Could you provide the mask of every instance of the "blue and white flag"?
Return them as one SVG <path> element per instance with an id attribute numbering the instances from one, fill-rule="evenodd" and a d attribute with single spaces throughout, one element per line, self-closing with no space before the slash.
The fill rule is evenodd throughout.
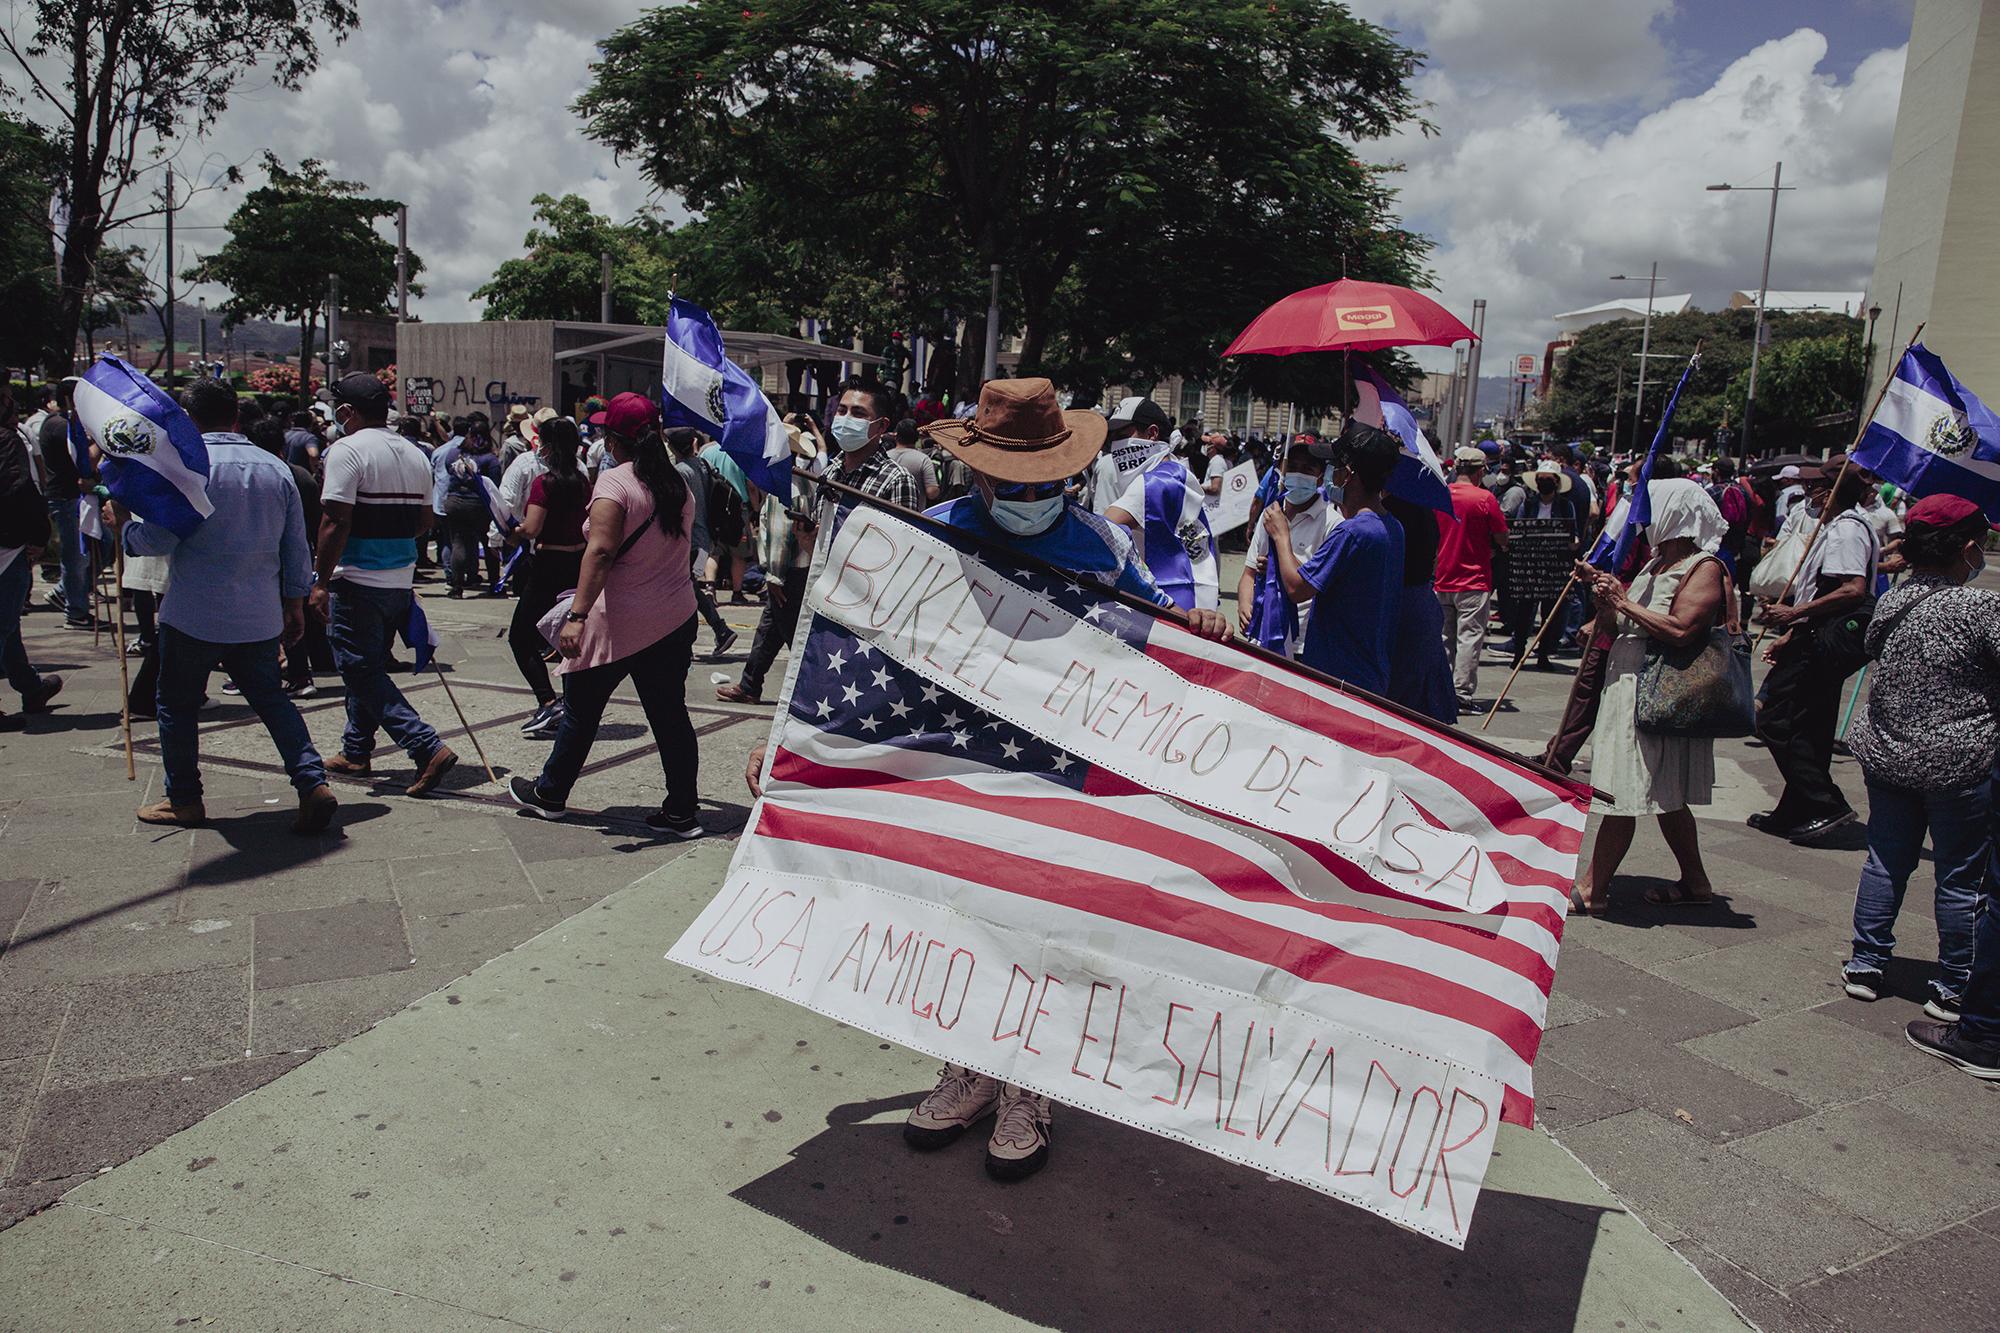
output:
<path id="1" fill-rule="evenodd" d="M 514 514 L 502 496 L 498 486 L 491 478 L 482 476 L 480 480 L 489 513 L 496 527 L 504 534 L 519 525 L 519 517 Z"/>
<path id="2" fill-rule="evenodd" d="M 791 494 L 791 454 L 789 436 L 773 406 L 747 372 L 726 358 L 719 330 L 707 310 L 674 296 L 665 330 L 661 404 L 663 425 L 689 427 L 714 438 L 753 483 L 768 494 Z"/>
<path id="3" fill-rule="evenodd" d="M 1955 378 L 1936 354 L 1915 342 L 1907 349 L 1865 434 L 1853 452 L 1852 461 L 1919 498 L 1936 493 L 1956 494 L 1981 506 L 1989 521 L 2000 522 L 2000 417 Z"/>
<path id="4" fill-rule="evenodd" d="M 140 519 L 163 526 L 184 540 L 214 511 L 205 491 L 210 461 L 200 432 L 188 414 L 151 380 L 122 359 L 105 353 L 81 378 L 74 388 L 75 417 L 103 455 L 101 478 L 111 497 Z"/>
<path id="5" fill-rule="evenodd" d="M 1356 401 L 1355 419 L 1388 431 L 1403 441 L 1403 453 L 1386 486 L 1387 493 L 1448 515 L 1454 514 L 1446 471 L 1407 405 L 1372 368 L 1362 361 L 1355 368 Z"/>
<path id="6" fill-rule="evenodd" d="M 1650 484 L 1655 464 L 1670 435 L 1670 428 L 1680 396 L 1698 363 L 1698 354 L 1690 358 L 1668 401 L 1636 480 L 1607 521 L 1604 529 L 1587 558 L 1587 563 L 1615 574 L 1628 581 L 1634 572 L 1635 548 L 1639 535 L 1651 522 Z"/>
<path id="7" fill-rule="evenodd" d="M 1219 580 L 1214 538 L 1202 488 L 1178 459 L 1162 458 L 1144 473 L 1143 558 L 1156 585 L 1181 609 L 1214 609 L 1218 606 Z"/>
<path id="8" fill-rule="evenodd" d="M 408 616 L 401 630 L 401 637 L 414 652 L 414 669 L 419 672 L 428 668 L 434 658 L 439 639 L 437 632 L 430 626 L 419 597 L 412 594 Z"/>

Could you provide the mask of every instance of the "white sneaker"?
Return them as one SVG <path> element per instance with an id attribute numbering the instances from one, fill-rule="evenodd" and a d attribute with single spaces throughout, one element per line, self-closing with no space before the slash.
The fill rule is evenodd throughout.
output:
<path id="1" fill-rule="evenodd" d="M 996 1180 L 1017 1181 L 1032 1175 L 1046 1165 L 1049 1153 L 1052 1106 L 1050 1099 L 1010 1085 L 1002 1085 L 996 1122 L 989 1142 L 986 1160 L 987 1173 Z"/>
<path id="2" fill-rule="evenodd" d="M 1001 1086 L 996 1079 L 947 1063 L 936 1086 L 910 1113 L 903 1130 L 906 1143 L 919 1150 L 935 1150 L 951 1144 L 971 1125 L 993 1111 L 1001 1096 Z"/>

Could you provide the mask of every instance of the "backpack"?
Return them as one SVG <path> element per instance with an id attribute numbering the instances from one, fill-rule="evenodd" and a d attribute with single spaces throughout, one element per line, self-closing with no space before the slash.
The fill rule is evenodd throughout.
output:
<path id="1" fill-rule="evenodd" d="M 742 541 L 745 531 L 745 506 L 742 498 L 721 472 L 706 460 L 696 458 L 706 473 L 706 522 L 712 545 L 717 548 L 733 547 Z"/>

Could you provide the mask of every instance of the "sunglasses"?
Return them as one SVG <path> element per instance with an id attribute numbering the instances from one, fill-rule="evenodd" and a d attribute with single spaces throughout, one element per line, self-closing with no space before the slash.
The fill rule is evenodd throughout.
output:
<path id="1" fill-rule="evenodd" d="M 1064 491 L 1066 483 L 1061 480 L 1034 483 L 991 483 L 995 498 L 1007 500 L 1037 500 L 1060 494 Z"/>

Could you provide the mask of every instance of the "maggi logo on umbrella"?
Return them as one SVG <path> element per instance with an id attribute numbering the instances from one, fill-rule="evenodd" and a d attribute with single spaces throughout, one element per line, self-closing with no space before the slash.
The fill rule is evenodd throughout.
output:
<path id="1" fill-rule="evenodd" d="M 1368 306 L 1364 307 L 1335 307 L 1336 325 L 1341 328 L 1372 328 L 1378 325 L 1392 326 L 1394 322 L 1393 312 L 1386 306 Z"/>

